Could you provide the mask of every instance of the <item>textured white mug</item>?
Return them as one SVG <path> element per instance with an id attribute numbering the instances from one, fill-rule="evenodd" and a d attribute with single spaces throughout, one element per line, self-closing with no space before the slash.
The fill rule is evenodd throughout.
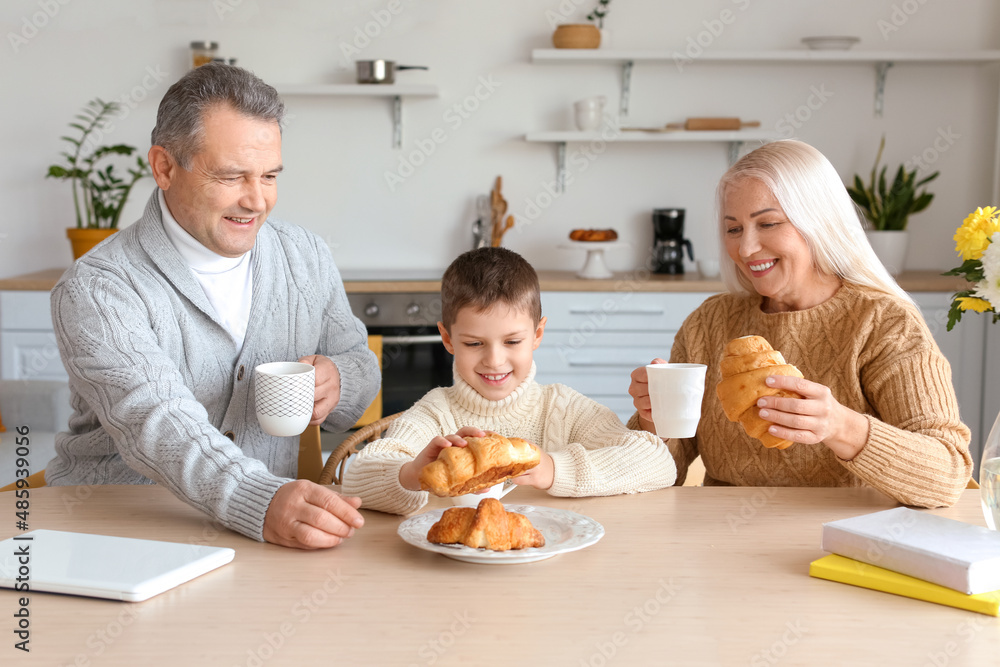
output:
<path id="1" fill-rule="evenodd" d="M 666 363 L 646 365 L 648 377 L 652 416 L 657 435 L 663 438 L 685 438 L 694 436 L 700 419 L 702 399 L 704 394 L 707 366 L 703 364 Z"/>
<path id="2" fill-rule="evenodd" d="M 603 116 L 604 106 L 607 99 L 603 96 L 599 96 L 580 100 L 574 103 L 574 120 L 579 131 L 593 131 L 599 128 Z"/>
<path id="3" fill-rule="evenodd" d="M 271 435 L 283 437 L 300 435 L 306 428 L 311 420 L 314 406 L 315 386 L 315 368 L 311 365 L 299 362 L 273 362 L 260 365 L 255 368 L 255 404 L 258 421 L 263 430 Z"/>

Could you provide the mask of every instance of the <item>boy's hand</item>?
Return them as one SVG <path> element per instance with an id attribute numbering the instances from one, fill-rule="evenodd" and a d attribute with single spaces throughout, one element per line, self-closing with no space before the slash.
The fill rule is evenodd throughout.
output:
<path id="1" fill-rule="evenodd" d="M 554 463 L 552 457 L 543 450 L 540 457 L 540 462 L 537 466 L 518 476 L 511 478 L 510 481 L 515 484 L 533 486 L 541 490 L 547 490 L 551 488 L 554 480 Z"/>
<path id="2" fill-rule="evenodd" d="M 465 437 L 484 437 L 486 432 L 475 427 L 462 427 L 456 434 L 436 437 L 411 461 L 405 464 L 400 468 L 399 479 L 400 484 L 405 488 L 412 491 L 420 491 L 419 474 L 424 466 L 436 460 L 443 449 L 453 446 L 466 447 Z"/>

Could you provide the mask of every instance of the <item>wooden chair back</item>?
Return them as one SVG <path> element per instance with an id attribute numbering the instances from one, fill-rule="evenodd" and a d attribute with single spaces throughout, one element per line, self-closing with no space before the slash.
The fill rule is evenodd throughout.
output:
<path id="1" fill-rule="evenodd" d="M 382 437 L 388 427 L 401 413 L 395 413 L 361 428 L 349 436 L 331 453 L 319 477 L 319 483 L 324 485 L 333 484 L 338 485 L 342 483 L 345 464 L 349 456 L 356 453 L 366 444 Z"/>

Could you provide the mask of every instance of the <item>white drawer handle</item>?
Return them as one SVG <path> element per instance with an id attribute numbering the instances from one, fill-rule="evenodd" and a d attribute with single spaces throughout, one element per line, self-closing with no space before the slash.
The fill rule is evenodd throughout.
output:
<path id="1" fill-rule="evenodd" d="M 612 310 L 592 308 L 570 308 L 570 314 L 579 314 L 583 315 L 588 314 L 619 315 L 662 315 L 666 312 L 661 308 L 652 308 L 621 310 Z"/>

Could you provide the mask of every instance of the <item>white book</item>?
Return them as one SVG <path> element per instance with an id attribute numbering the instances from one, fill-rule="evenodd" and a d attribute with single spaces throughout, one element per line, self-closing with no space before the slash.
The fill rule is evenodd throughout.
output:
<path id="1" fill-rule="evenodd" d="M 0 587 L 26 592 L 41 591 L 131 601 L 142 601 L 180 585 L 232 561 L 236 552 L 232 548 L 217 547 L 51 530 L 34 530 L 0 542 Z"/>
<path id="2" fill-rule="evenodd" d="M 979 594 L 1000 589 L 1000 532 L 904 507 L 824 523 L 822 535 L 822 548 L 827 551 L 944 586 L 968 594 Z"/>

